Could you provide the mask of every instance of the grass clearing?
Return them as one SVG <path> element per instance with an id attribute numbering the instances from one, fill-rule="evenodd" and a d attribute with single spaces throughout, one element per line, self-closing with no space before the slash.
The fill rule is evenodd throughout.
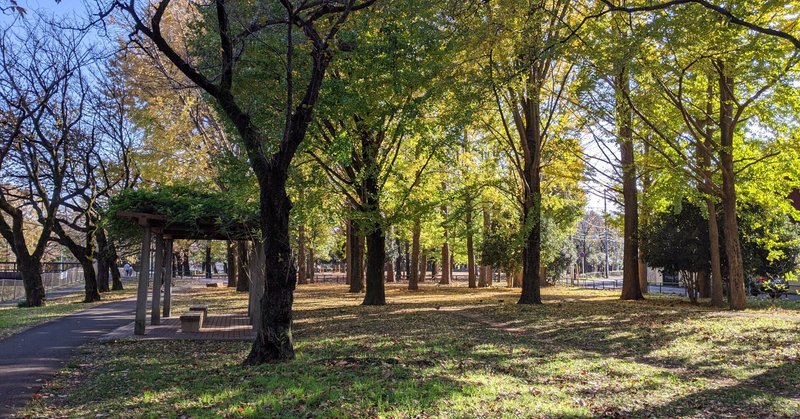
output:
<path id="1" fill-rule="evenodd" d="M 91 344 L 19 414 L 34 417 L 82 417 L 106 414 L 112 417 L 366 417 L 460 417 L 727 416 L 797 416 L 800 411 L 800 311 L 787 303 L 776 309 L 761 307 L 738 314 L 692 305 L 676 297 L 654 296 L 646 301 L 619 302 L 618 293 L 558 287 L 543 289 L 546 303 L 540 306 L 516 306 L 517 290 L 425 286 L 417 293 L 389 284 L 386 307 L 360 307 L 361 296 L 347 294 L 344 285 L 299 285 L 295 303 L 295 331 L 297 360 L 252 368 L 240 366 L 250 346 L 247 342 L 126 341 Z M 229 290 L 200 290 L 175 298 L 176 309 L 194 302 L 208 302 L 213 313 L 245 310 L 247 297 Z"/>
<path id="2" fill-rule="evenodd" d="M 80 292 L 70 295 L 47 299 L 45 307 L 28 307 L 6 306 L 0 307 L 0 340 L 31 327 L 80 311 L 108 302 L 128 298 L 134 295 L 135 287 L 128 285 L 124 291 L 114 291 L 101 294 L 103 301 L 91 303 L 83 303 L 84 294 Z"/>

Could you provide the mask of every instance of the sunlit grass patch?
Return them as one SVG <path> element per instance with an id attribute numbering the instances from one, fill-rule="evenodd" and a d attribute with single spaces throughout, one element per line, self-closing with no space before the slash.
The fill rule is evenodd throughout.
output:
<path id="1" fill-rule="evenodd" d="M 542 290 L 547 304 L 532 307 L 515 305 L 518 290 L 499 288 L 472 290 L 424 285 L 420 291 L 408 292 L 400 285 L 389 285 L 390 304 L 383 307 L 360 307 L 360 295 L 347 294 L 343 285 L 299 286 L 295 302 L 296 361 L 248 368 L 240 365 L 250 347 L 247 342 L 131 341 L 90 345 L 75 365 L 83 366 L 66 371 L 43 391 L 54 395 L 34 402 L 21 413 L 32 416 L 91 416 L 101 412 L 114 416 L 263 417 L 495 417 L 696 416 L 797 414 L 796 390 L 800 387 L 798 321 L 770 318 L 768 311 L 746 320 L 726 312 L 689 304 L 677 297 L 661 297 L 626 303 L 610 292 L 553 287 Z M 231 290 L 199 290 L 176 299 L 176 307 L 206 301 L 216 312 L 244 312 L 247 297 Z"/>

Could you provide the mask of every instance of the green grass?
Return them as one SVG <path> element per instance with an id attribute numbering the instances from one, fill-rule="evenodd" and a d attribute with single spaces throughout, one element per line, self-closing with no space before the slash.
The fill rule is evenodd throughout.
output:
<path id="1" fill-rule="evenodd" d="M 35 417 L 88 417 L 100 413 L 115 417 L 522 417 L 553 417 L 796 416 L 800 410 L 800 341 L 800 313 L 796 307 L 758 308 L 739 314 L 692 305 L 676 297 L 655 296 L 645 301 L 621 302 L 613 292 L 558 288 L 544 289 L 546 304 L 532 307 L 515 305 L 517 290 L 425 287 L 414 294 L 392 285 L 386 293 L 391 304 L 383 307 L 359 307 L 361 297 L 346 294 L 343 286 L 313 285 L 298 287 L 295 306 L 296 361 L 253 367 L 240 366 L 249 349 L 249 342 L 124 341 L 91 344 L 19 414 Z M 219 311 L 243 310 L 247 297 L 228 290 L 199 291 L 175 305 L 207 300 Z"/>
<path id="2" fill-rule="evenodd" d="M 47 300 L 45 306 L 41 307 L 22 308 L 14 306 L 8 306 L 0 307 L 0 339 L 13 335 L 33 326 L 82 310 L 107 302 L 129 297 L 133 295 L 133 288 L 123 291 L 116 291 L 102 294 L 103 301 L 87 304 L 82 302 L 84 293 L 77 293 Z"/>

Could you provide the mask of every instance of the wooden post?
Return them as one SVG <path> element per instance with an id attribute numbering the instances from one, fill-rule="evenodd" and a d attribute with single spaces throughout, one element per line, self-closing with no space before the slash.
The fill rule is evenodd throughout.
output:
<path id="1" fill-rule="evenodd" d="M 149 277 L 150 263 L 150 252 L 151 230 L 146 224 L 143 228 L 143 235 L 140 259 L 140 265 L 139 280 L 137 292 L 137 299 L 135 321 L 134 334 L 139 335 L 145 335 L 147 293 Z"/>
<path id="2" fill-rule="evenodd" d="M 170 317 L 171 313 L 171 281 L 173 273 L 172 271 L 173 249 L 173 240 L 170 236 L 166 236 L 165 245 L 165 254 L 164 261 L 165 259 L 164 282 L 164 294 L 163 317 Z"/>
<path id="3" fill-rule="evenodd" d="M 155 234 L 155 248 L 153 272 L 153 281 L 154 279 L 152 294 L 151 321 L 151 325 L 159 325 L 161 313 L 160 311 L 161 287 L 163 278 L 164 246 L 164 240 L 162 234 Z"/>
<path id="4" fill-rule="evenodd" d="M 266 260 L 263 241 L 257 240 L 253 242 L 249 268 L 250 276 L 249 303 L 249 308 L 248 313 L 254 330 L 259 330 L 262 321 L 261 310 L 261 304 L 265 289 Z"/>

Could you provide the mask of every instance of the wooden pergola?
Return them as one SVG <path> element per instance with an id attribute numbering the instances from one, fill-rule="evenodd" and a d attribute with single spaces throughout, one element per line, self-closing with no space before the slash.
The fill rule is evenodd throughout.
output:
<path id="1" fill-rule="evenodd" d="M 252 245 L 248 260 L 248 269 L 250 280 L 248 315 L 255 330 L 260 326 L 261 299 L 265 289 L 265 254 L 262 240 L 254 239 L 253 232 L 258 230 L 251 225 L 240 224 L 234 231 L 221 231 L 218 225 L 212 220 L 190 224 L 169 221 L 165 215 L 137 212 L 118 211 L 116 217 L 134 219 L 143 231 L 134 330 L 135 335 L 144 335 L 146 326 L 147 295 L 149 286 L 151 265 L 153 272 L 152 302 L 150 316 L 152 325 L 159 325 L 162 317 L 171 317 L 171 303 L 173 243 L 177 239 L 204 240 L 224 240 L 251 241 Z M 150 256 L 153 239 L 155 241 L 154 258 L 152 265 Z M 163 309 L 161 305 L 161 293 L 162 285 L 164 292 Z"/>

